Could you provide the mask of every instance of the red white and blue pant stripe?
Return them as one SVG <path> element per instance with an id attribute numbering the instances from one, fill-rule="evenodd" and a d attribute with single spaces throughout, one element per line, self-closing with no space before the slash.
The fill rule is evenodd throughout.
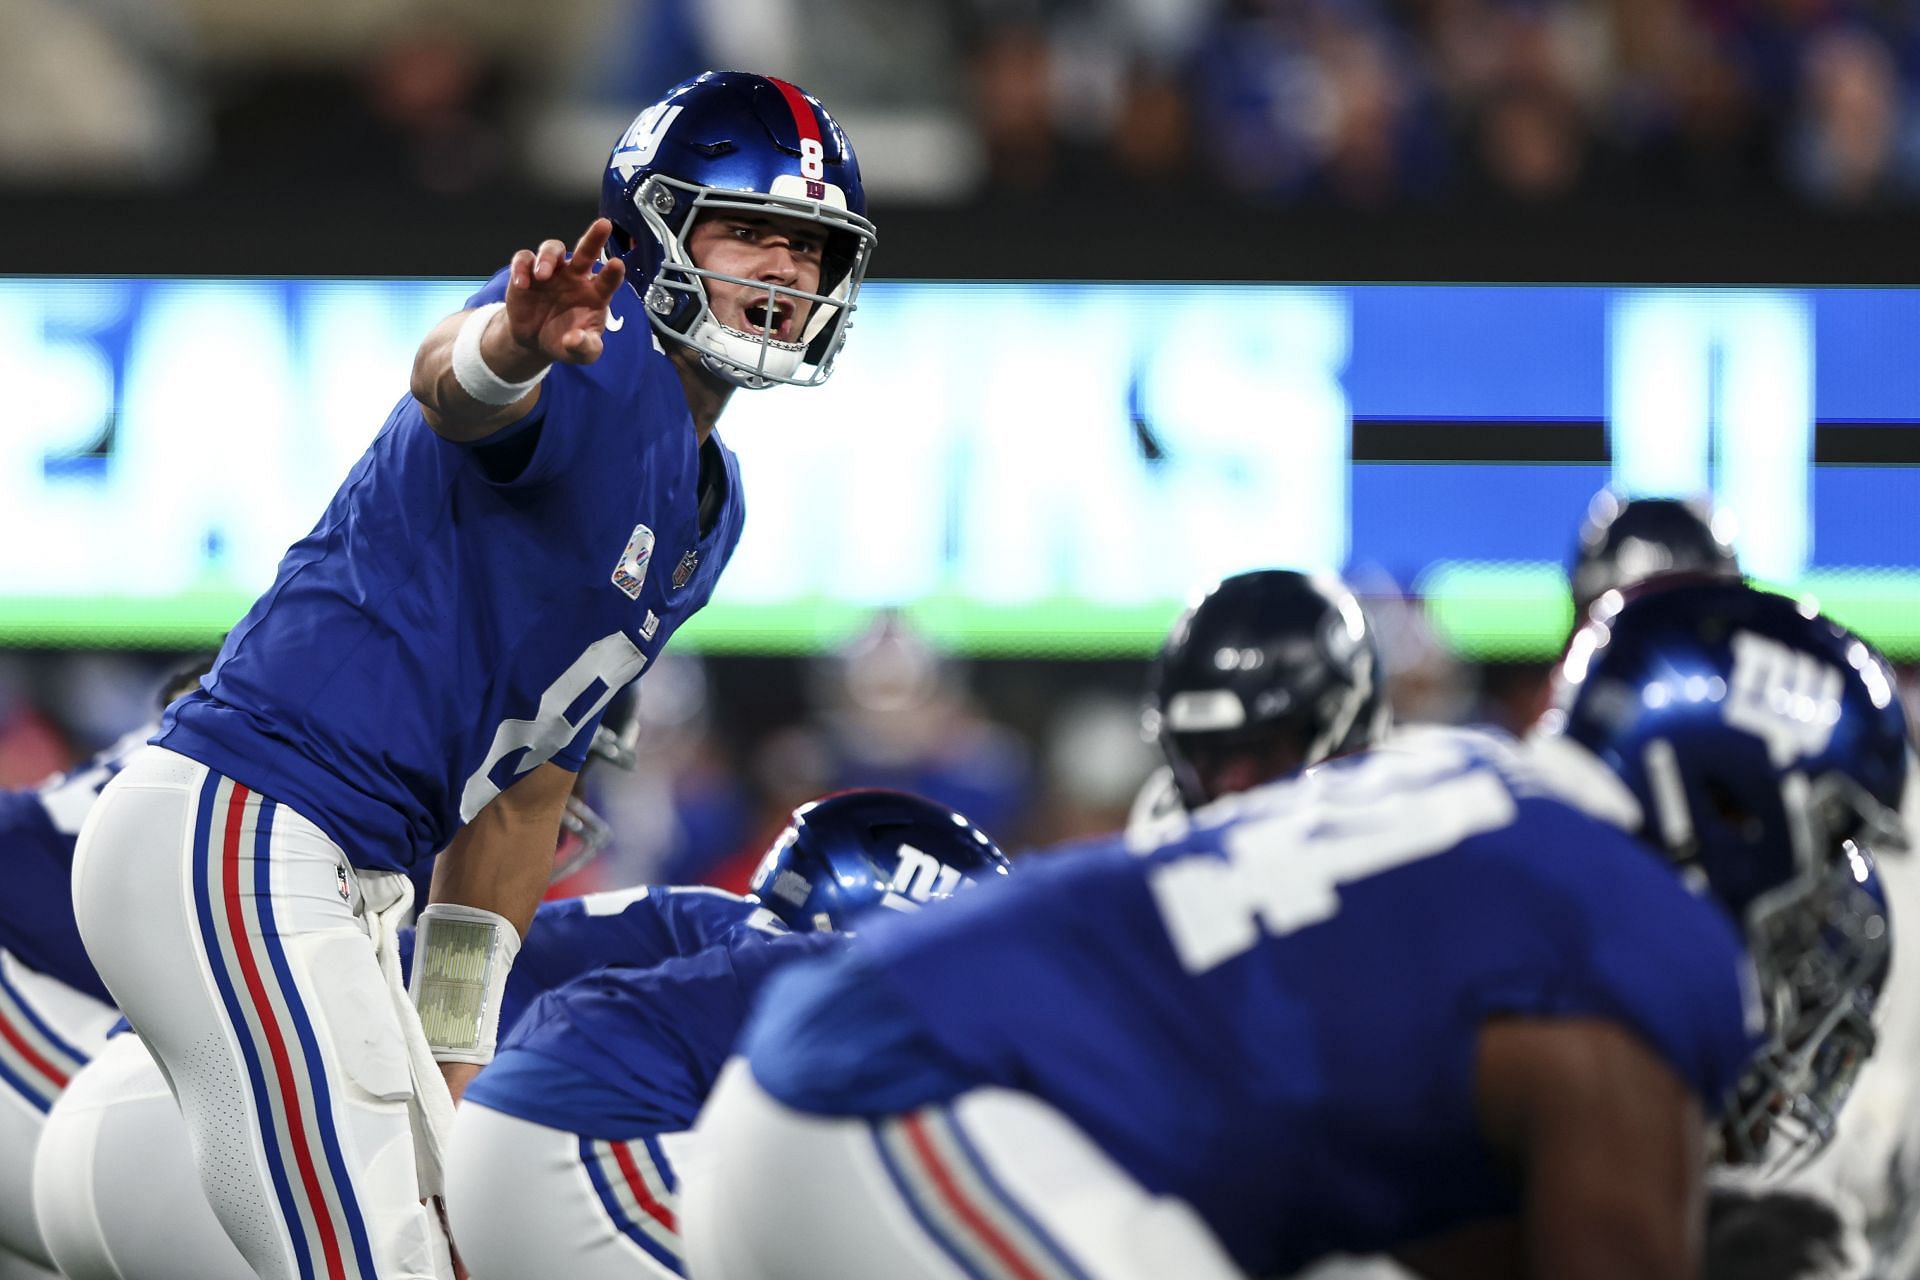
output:
<path id="1" fill-rule="evenodd" d="M 192 852 L 192 898 L 207 961 L 233 1041 L 238 1048 L 272 1188 L 302 1280 L 374 1279 L 376 1274 L 366 1221 L 344 1158 L 326 1068 L 312 1018 L 299 993 L 274 916 L 272 840 L 277 804 L 210 770 L 198 794 Z"/>
<path id="2" fill-rule="evenodd" d="M 9 978 L 0 966 L 0 1084 L 21 1097 L 30 1106 L 44 1115 L 88 1057 L 62 1037 Z"/>
<path id="3" fill-rule="evenodd" d="M 645 1137 L 628 1141 L 606 1141 L 580 1137 L 579 1156 L 604 1210 L 616 1228 L 658 1263 L 676 1275 L 685 1276 L 684 1252 L 678 1222 L 678 1189 L 676 1175 L 655 1139 Z"/>
<path id="4" fill-rule="evenodd" d="M 950 1107 L 931 1107 L 872 1123 L 872 1138 L 885 1168 L 915 1221 L 964 1274 L 974 1280 L 1086 1280 L 1085 1274 L 1034 1217 L 1005 1188 L 982 1157 Z"/>

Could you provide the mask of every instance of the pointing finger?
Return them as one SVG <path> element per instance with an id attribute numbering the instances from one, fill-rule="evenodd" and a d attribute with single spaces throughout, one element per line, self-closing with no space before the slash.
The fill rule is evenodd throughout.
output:
<path id="1" fill-rule="evenodd" d="M 550 279 L 562 260 L 565 252 L 565 247 L 560 241 L 551 239 L 541 243 L 533 267 L 534 280 L 543 281 Z"/>
<path id="2" fill-rule="evenodd" d="M 607 243 L 612 229 L 612 223 L 607 218 L 597 218 L 589 225 L 576 246 L 571 264 L 583 273 L 591 269 L 591 264 L 596 260 Z"/>

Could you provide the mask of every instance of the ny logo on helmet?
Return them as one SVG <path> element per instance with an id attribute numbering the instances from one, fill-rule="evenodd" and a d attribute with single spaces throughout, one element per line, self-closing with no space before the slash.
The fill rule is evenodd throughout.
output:
<path id="1" fill-rule="evenodd" d="M 917 904 L 950 895 L 964 879 L 960 871 L 909 845 L 902 844 L 898 850 L 898 862 L 889 889 L 892 894 L 902 895 Z"/>
<path id="2" fill-rule="evenodd" d="M 630 180 L 638 169 L 650 163 L 671 125 L 684 108 L 679 105 L 658 103 L 641 113 L 632 123 L 616 145 L 610 163 L 620 173 L 623 180 Z"/>
<path id="3" fill-rule="evenodd" d="M 1724 713 L 1726 723 L 1755 735 L 1766 743 L 1772 763 L 1782 769 L 1799 759 L 1819 754 L 1827 747 L 1840 716 L 1843 675 L 1838 669 L 1808 654 L 1750 632 L 1738 632 L 1731 638 L 1734 662 Z"/>

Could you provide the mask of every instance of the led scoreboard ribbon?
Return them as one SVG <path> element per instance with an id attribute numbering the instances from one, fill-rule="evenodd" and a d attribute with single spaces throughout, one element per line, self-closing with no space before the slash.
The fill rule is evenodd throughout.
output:
<path id="1" fill-rule="evenodd" d="M 1760 579 L 1807 590 L 1901 656 L 1920 653 L 1920 530 L 1904 519 L 1920 454 L 1920 384 L 1908 375 L 1920 290 L 1691 290 L 1521 287 L 874 283 L 836 377 L 802 408 L 781 391 L 737 396 L 721 429 L 740 454 L 754 517 L 713 603 L 682 635 L 707 650 L 808 650 L 833 643 L 879 605 L 902 604 L 955 647 L 981 653 L 1148 653 L 1187 592 L 1217 575 L 1263 564 L 1336 569 L 1423 592 L 1442 637 L 1470 656 L 1545 656 L 1566 634 L 1563 562 L 1588 497 L 1609 481 L 1641 494 L 1710 493 L 1738 519 L 1741 558 Z M 402 394 L 418 337 L 469 294 L 471 282 L 400 280 L 42 279 L 0 278 L 0 364 L 21 395 L 0 444 L 0 644 L 185 645 L 213 639 L 253 600 Z"/>

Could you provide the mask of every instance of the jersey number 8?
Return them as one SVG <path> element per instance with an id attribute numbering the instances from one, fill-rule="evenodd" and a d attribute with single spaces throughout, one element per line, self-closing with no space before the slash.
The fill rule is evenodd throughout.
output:
<path id="1" fill-rule="evenodd" d="M 516 753 L 524 752 L 504 786 L 549 760 L 578 734 L 580 726 L 601 712 L 617 691 L 637 677 L 648 659 L 624 632 L 616 631 L 596 641 L 544 691 L 533 719 L 506 719 L 497 727 L 490 749 L 480 766 L 468 777 L 462 792 L 460 810 L 462 822 L 470 822 L 504 787 L 492 777 L 503 761 Z M 598 697 L 581 709 L 574 705 L 598 680 L 603 687 Z"/>

